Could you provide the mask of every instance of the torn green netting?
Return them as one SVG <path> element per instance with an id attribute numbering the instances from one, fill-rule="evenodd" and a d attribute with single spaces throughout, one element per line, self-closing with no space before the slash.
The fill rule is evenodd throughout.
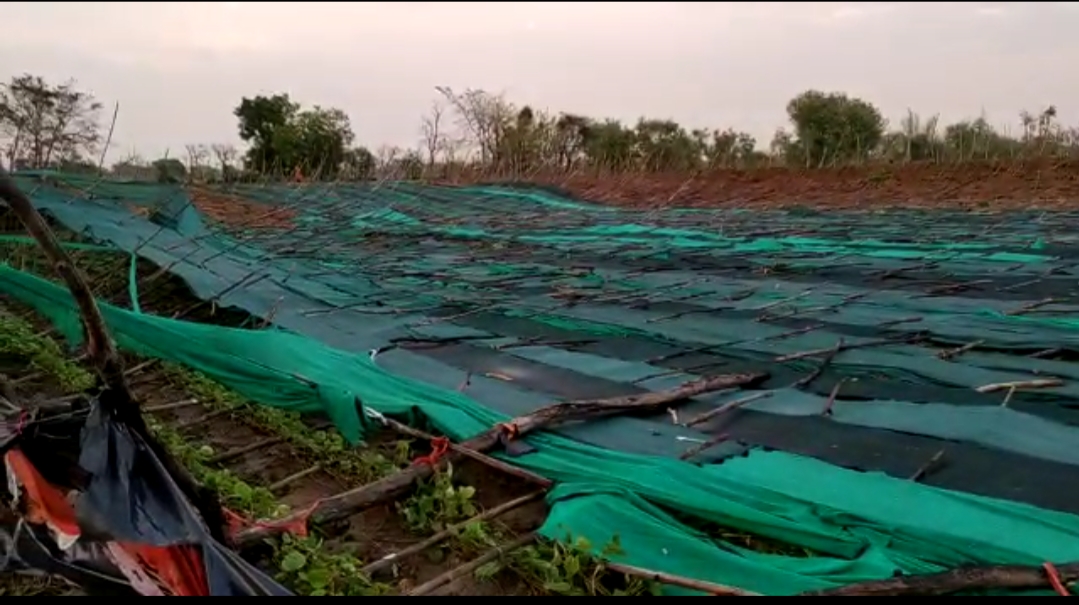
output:
<path id="1" fill-rule="evenodd" d="M 854 472 L 791 454 L 758 451 L 711 466 L 699 466 L 674 459 L 634 455 L 597 448 L 551 434 L 530 437 L 538 452 L 514 459 L 514 463 L 554 479 L 560 485 L 551 495 L 553 510 L 542 532 L 557 540 L 568 534 L 587 537 L 597 550 L 617 534 L 625 552 L 621 559 L 632 565 L 778 595 L 887 577 L 895 572 L 922 573 L 965 564 L 1027 564 L 1079 560 L 1079 517 L 1016 503 L 946 491 L 877 474 Z M 335 350 L 315 340 L 282 331 L 251 331 L 185 322 L 100 305 L 118 344 L 126 350 L 186 365 L 263 405 L 302 412 L 325 411 L 351 440 L 359 439 L 364 428 L 355 400 L 385 414 L 405 416 L 417 410 L 450 438 L 461 441 L 507 419 L 461 394 L 397 376 L 380 369 L 368 357 Z M 45 314 L 67 338 L 77 340 L 81 334 L 73 299 L 65 288 L 6 266 L 0 266 L 0 290 Z M 761 554 L 713 540 L 673 518 L 668 511 L 808 549 L 816 555 L 804 558 Z"/>

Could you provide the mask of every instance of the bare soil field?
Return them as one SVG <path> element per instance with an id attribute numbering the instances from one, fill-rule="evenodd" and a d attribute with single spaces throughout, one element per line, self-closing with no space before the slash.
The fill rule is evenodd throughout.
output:
<path id="1" fill-rule="evenodd" d="M 1079 207 L 1079 162 L 1028 161 L 1011 163 L 915 164 L 810 169 L 802 170 L 783 167 L 709 171 L 696 174 L 540 175 L 526 180 L 534 183 L 558 187 L 579 198 L 631 208 L 682 207 L 692 208 L 771 207 L 819 207 L 853 209 L 897 207 L 992 209 L 996 210 L 1059 209 Z"/>
<path id="2" fill-rule="evenodd" d="M 1017 210 L 1061 210 L 1079 208 L 1079 161 L 1032 161 L 1002 162 L 972 162 L 960 164 L 923 163 L 811 169 L 768 167 L 741 170 L 725 169 L 695 173 L 647 173 L 631 174 L 561 173 L 537 174 L 524 178 L 465 175 L 435 182 L 452 185 L 526 183 L 557 188 L 578 199 L 633 209 L 678 207 L 699 209 L 716 208 L 823 208 L 868 210 L 890 208 L 945 208 L 990 211 Z M 289 228 L 294 212 L 286 208 L 268 208 L 264 205 L 202 187 L 189 188 L 194 204 L 212 219 L 253 228 Z"/>

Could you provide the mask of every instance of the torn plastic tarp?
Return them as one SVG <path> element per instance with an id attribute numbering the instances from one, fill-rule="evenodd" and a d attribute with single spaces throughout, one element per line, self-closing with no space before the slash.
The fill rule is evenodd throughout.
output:
<path id="1" fill-rule="evenodd" d="M 213 538 L 202 518 L 141 434 L 107 414 L 97 403 L 54 417 L 31 418 L 26 412 L 0 422 L 0 446 L 6 474 L 4 507 L 0 507 L 0 571 L 38 572 L 64 577 L 92 594 L 126 594 L 180 596 L 292 596 L 290 592 Z"/>

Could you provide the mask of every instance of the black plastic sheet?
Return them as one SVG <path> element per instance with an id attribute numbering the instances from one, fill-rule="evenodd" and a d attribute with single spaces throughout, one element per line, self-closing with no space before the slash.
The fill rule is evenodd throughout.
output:
<path id="1" fill-rule="evenodd" d="M 187 575 L 185 585 L 196 593 L 212 596 L 291 596 L 290 592 L 212 537 L 201 516 L 141 434 L 107 414 L 95 403 L 81 413 L 70 413 L 67 420 L 27 422 L 26 416 L 5 423 L 0 432 L 0 453 L 24 456 L 45 481 L 61 490 L 75 489 L 74 512 L 80 535 L 74 545 L 62 550 L 46 527 L 10 510 L 0 516 L 0 571 L 36 571 L 64 577 L 92 594 L 140 594 L 108 553 L 116 544 L 155 547 L 155 554 L 181 552 L 202 569 Z M 5 484 L 6 505 L 13 501 L 11 465 L 5 464 L 9 476 Z M 25 509 L 27 493 L 19 494 Z"/>

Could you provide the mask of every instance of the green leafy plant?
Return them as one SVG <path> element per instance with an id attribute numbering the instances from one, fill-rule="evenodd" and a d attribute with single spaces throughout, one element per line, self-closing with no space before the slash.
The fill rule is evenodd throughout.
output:
<path id="1" fill-rule="evenodd" d="M 493 561 L 478 568 L 474 575 L 479 579 L 490 579 L 504 570 L 512 571 L 539 593 L 560 596 L 659 596 L 660 584 L 612 572 L 605 566 L 604 561 L 623 552 L 617 535 L 607 543 L 597 556 L 592 554 L 592 543 L 585 538 L 568 536 L 564 541 L 540 541 L 532 545 L 516 550 L 503 560 Z"/>
<path id="2" fill-rule="evenodd" d="M 0 575 L 0 597 L 59 596 L 81 596 L 81 591 L 68 582 L 60 578 L 51 576 L 40 576 L 22 575 L 11 571 Z"/>
<path id="3" fill-rule="evenodd" d="M 372 581 L 361 573 L 362 564 L 354 557 L 348 553 L 330 554 L 320 539 L 311 536 L 303 538 L 286 535 L 281 538 L 275 549 L 274 562 L 278 570 L 276 578 L 297 593 L 309 596 L 378 596 L 388 594 L 391 589 L 386 585 Z"/>
<path id="4" fill-rule="evenodd" d="M 304 423 L 298 413 L 257 405 L 249 405 L 244 397 L 200 374 L 182 367 L 170 364 L 166 366 L 165 371 L 169 378 L 197 398 L 202 404 L 211 409 L 233 409 L 244 407 L 244 421 L 287 439 L 291 444 L 320 462 L 324 470 L 340 476 L 366 483 L 393 473 L 409 463 L 412 457 L 410 441 L 402 440 L 395 442 L 387 452 L 371 449 L 359 449 L 352 446 L 337 431 L 312 429 Z"/>
<path id="5" fill-rule="evenodd" d="M 147 424 L 161 442 L 191 473 L 195 479 L 219 495 L 224 505 L 235 511 L 260 519 L 280 518 L 286 516 L 290 511 L 286 505 L 279 503 L 275 496 L 267 489 L 251 485 L 227 469 L 218 469 L 209 465 L 208 461 L 215 453 L 213 448 L 207 445 L 193 445 L 180 434 L 169 427 L 150 419 Z"/>
<path id="6" fill-rule="evenodd" d="M 0 312 L 0 355 L 12 357 L 27 361 L 31 366 L 56 380 L 65 392 L 74 393 L 83 391 L 93 387 L 95 380 L 93 374 L 66 358 L 60 344 L 54 340 L 36 333 L 32 324 L 18 317 Z"/>
<path id="7" fill-rule="evenodd" d="M 430 533 L 440 531 L 453 524 L 477 515 L 477 506 L 474 500 L 476 491 L 474 487 L 455 485 L 453 479 L 453 468 L 451 464 L 443 471 L 436 472 L 433 477 L 420 483 L 409 498 L 403 503 L 398 504 L 398 509 L 407 527 L 415 533 Z"/>

